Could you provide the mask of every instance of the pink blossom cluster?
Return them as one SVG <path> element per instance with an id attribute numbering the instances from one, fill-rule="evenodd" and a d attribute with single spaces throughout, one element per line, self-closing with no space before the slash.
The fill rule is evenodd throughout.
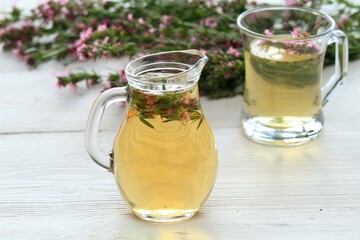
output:
<path id="1" fill-rule="evenodd" d="M 211 28 L 216 28 L 218 25 L 218 20 L 215 18 L 210 17 L 206 18 L 200 21 L 200 25 L 201 25 Z"/>
<path id="2" fill-rule="evenodd" d="M 298 40 L 296 41 L 287 41 L 283 43 L 284 46 L 287 50 L 288 54 L 293 54 L 297 53 L 302 50 L 306 49 L 312 51 L 319 51 L 320 47 L 317 43 L 312 40 Z M 296 38 L 300 38 L 309 36 L 310 34 L 306 32 L 302 32 L 297 28 L 293 28 L 292 32 L 291 30 L 290 32 L 292 37 L 296 39 Z M 269 29 L 265 29 L 263 34 L 270 37 L 274 36 L 273 31 L 272 33 Z M 259 40 L 259 45 L 265 45 L 267 41 L 263 40 Z"/>
<path id="3" fill-rule="evenodd" d="M 127 82 L 127 79 L 126 78 L 124 69 L 121 69 L 119 72 L 119 78 L 120 82 Z"/>
<path id="4" fill-rule="evenodd" d="M 349 18 L 349 15 L 348 15 L 344 13 L 342 14 L 341 14 L 339 19 L 337 23 L 337 28 L 343 27 L 345 23 Z"/>
<path id="5" fill-rule="evenodd" d="M 80 32 L 80 39 L 76 40 L 74 46 L 76 50 L 76 54 L 78 58 L 80 61 L 84 61 L 89 57 L 94 57 L 94 54 L 97 54 L 99 50 L 99 46 L 108 44 L 110 40 L 110 36 L 105 36 L 102 41 L 99 41 L 99 39 L 94 40 L 91 45 L 86 44 L 91 38 L 92 34 L 94 33 L 92 28 L 88 26 L 88 28 Z M 102 32 L 106 30 L 107 28 L 106 22 L 102 24 L 98 25 L 97 30 L 98 32 Z M 108 53 L 105 49 L 102 52 L 103 57 L 108 57 Z M 90 51 L 89 47 L 91 47 Z"/>
<path id="6" fill-rule="evenodd" d="M 159 28 L 162 29 L 164 29 L 168 27 L 171 19 L 171 16 L 167 15 L 162 15 L 161 19 L 161 23 L 159 24 Z"/>
<path id="7" fill-rule="evenodd" d="M 24 42 L 28 41 L 28 40 L 32 35 L 36 35 L 39 31 L 37 27 L 36 28 L 30 20 L 25 20 L 21 22 L 16 24 L 12 23 L 3 28 L 0 28 L 0 38 L 13 38 L 13 36 L 17 36 L 17 40 L 12 43 L 12 53 L 16 56 L 17 56 L 19 60 L 23 61 L 27 61 L 29 60 L 29 56 L 23 53 L 23 48 Z"/>
<path id="8" fill-rule="evenodd" d="M 240 53 L 238 49 L 237 49 L 232 46 L 230 46 L 227 50 L 227 51 L 226 53 L 230 55 L 231 55 L 236 58 L 240 57 Z"/>

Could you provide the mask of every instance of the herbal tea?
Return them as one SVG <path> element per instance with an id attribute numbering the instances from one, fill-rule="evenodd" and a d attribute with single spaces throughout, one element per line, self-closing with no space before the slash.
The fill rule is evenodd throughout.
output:
<path id="1" fill-rule="evenodd" d="M 266 41 L 254 40 L 250 46 L 251 51 L 245 51 L 245 56 L 246 76 L 244 98 L 243 114 L 257 122 L 268 127 L 275 128 L 286 128 L 303 125 L 307 122 L 312 121 L 320 110 L 321 106 L 321 85 L 322 65 L 324 54 L 316 53 L 295 53 L 274 44 L 269 46 Z"/>
<path id="2" fill-rule="evenodd" d="M 155 219 L 159 221 L 173 219 L 178 217 L 191 216 L 197 212 L 209 194 L 215 181 L 217 166 L 217 154 L 212 133 L 203 115 L 201 110 L 197 88 L 191 90 L 176 92 L 167 92 L 159 94 L 146 93 L 136 89 L 131 89 L 131 99 L 127 115 L 117 135 L 114 145 L 114 173 L 121 192 L 134 213 L 145 219 Z"/>
<path id="3" fill-rule="evenodd" d="M 245 86 L 243 100 L 243 107 L 240 122 L 243 134 L 251 141 L 269 145 L 292 146 L 304 144 L 318 137 L 324 125 L 324 117 L 322 108 L 327 102 L 335 89 L 342 84 L 347 74 L 348 51 L 347 36 L 339 30 L 335 30 L 335 21 L 327 15 L 312 9 L 284 7 L 265 7 L 251 9 L 238 16 L 237 23 L 241 32 L 245 63 Z M 334 75 L 324 85 L 322 79 L 324 56 L 328 45 L 333 43 L 336 45 L 336 65 Z"/>

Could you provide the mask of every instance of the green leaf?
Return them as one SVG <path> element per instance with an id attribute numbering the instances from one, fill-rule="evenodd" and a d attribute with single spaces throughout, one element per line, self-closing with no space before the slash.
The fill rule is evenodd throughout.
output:
<path id="1" fill-rule="evenodd" d="M 154 126 L 142 117 L 140 115 L 139 117 L 140 121 L 149 127 L 154 129 Z"/>
<path id="2" fill-rule="evenodd" d="M 203 121 L 203 118 L 201 118 L 199 123 L 197 127 L 197 131 L 198 130 Z"/>
<path id="3" fill-rule="evenodd" d="M 170 121 L 175 121 L 177 119 L 166 119 L 168 120 L 164 120 L 163 123 L 172 122 Z"/>

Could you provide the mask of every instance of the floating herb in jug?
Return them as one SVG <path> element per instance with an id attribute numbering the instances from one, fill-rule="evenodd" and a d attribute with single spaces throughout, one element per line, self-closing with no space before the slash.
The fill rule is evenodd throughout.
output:
<path id="1" fill-rule="evenodd" d="M 174 121 L 179 121 L 185 126 L 188 122 L 192 123 L 198 121 L 197 129 L 200 127 L 204 117 L 201 111 L 200 101 L 198 96 L 194 96 L 191 94 L 191 90 L 183 91 L 170 91 L 159 94 L 149 93 L 133 88 L 130 89 L 131 98 L 131 102 L 128 110 L 133 113 L 130 116 L 136 115 L 140 120 L 144 124 L 151 128 L 155 127 L 147 120 L 154 119 L 159 116 L 162 120 L 163 123 Z"/>
<path id="2" fill-rule="evenodd" d="M 245 58 L 247 58 L 251 65 L 251 68 L 266 81 L 272 84 L 278 84 L 293 88 L 302 88 L 306 86 L 316 84 L 320 81 L 322 69 L 322 63 L 324 55 L 320 50 L 318 43 L 310 39 L 306 39 L 310 34 L 306 32 L 301 32 L 295 27 L 291 33 L 292 34 L 278 35 L 272 40 L 254 40 L 250 47 L 250 51 L 246 51 Z M 274 36 L 272 32 L 265 28 L 264 34 L 271 37 Z"/>

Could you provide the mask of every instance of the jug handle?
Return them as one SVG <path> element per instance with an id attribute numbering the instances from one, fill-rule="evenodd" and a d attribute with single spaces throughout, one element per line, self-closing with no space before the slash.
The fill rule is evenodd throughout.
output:
<path id="1" fill-rule="evenodd" d="M 321 89 L 324 95 L 322 102 L 322 106 L 325 106 L 328 101 L 333 94 L 335 89 L 339 86 L 343 84 L 346 79 L 347 75 L 348 67 L 348 40 L 346 35 L 340 30 L 335 30 L 332 34 L 328 42 L 328 44 L 336 43 L 335 62 L 335 73 L 331 77 Z"/>
<path id="2" fill-rule="evenodd" d="M 115 87 L 107 90 L 97 97 L 92 106 L 88 119 L 85 132 L 85 143 L 88 153 L 92 159 L 95 163 L 113 173 L 113 168 L 112 151 L 106 153 L 101 149 L 99 145 L 97 136 L 99 131 L 100 123 L 106 108 L 112 104 L 116 102 L 122 102 L 127 100 L 128 94 L 126 87 Z"/>

